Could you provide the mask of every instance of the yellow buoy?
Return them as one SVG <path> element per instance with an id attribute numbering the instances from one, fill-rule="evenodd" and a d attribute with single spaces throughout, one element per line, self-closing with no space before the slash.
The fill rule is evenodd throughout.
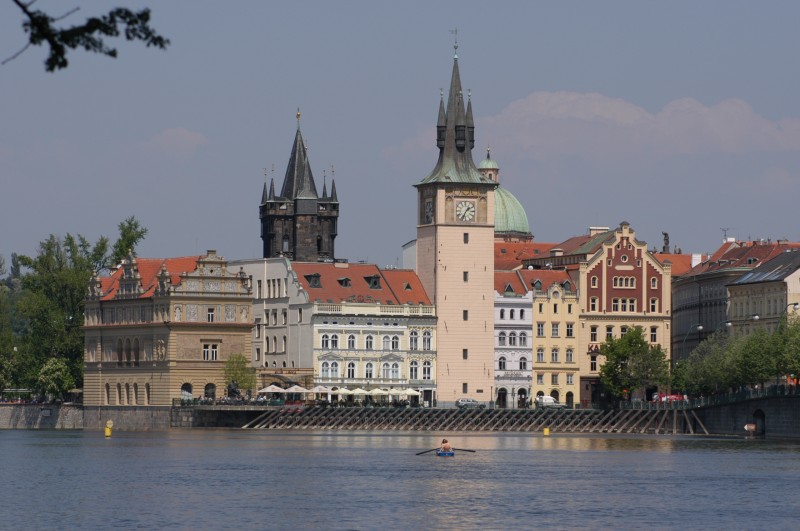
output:
<path id="1" fill-rule="evenodd" d="M 544 428 L 543 431 L 543 435 L 545 436 L 549 436 L 550 434 L 550 429 L 548 428 Z"/>
<path id="2" fill-rule="evenodd" d="M 112 435 L 113 421 L 109 419 L 106 423 L 105 430 L 104 428 L 105 436 L 106 438 L 110 438 Z"/>

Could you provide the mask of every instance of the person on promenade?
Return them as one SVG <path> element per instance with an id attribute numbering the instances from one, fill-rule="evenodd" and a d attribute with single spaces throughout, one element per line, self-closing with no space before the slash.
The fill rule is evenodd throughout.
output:
<path id="1" fill-rule="evenodd" d="M 443 439 L 440 447 L 440 451 L 447 452 L 448 452 L 452 451 L 452 447 L 450 443 L 449 443 L 447 439 Z"/>

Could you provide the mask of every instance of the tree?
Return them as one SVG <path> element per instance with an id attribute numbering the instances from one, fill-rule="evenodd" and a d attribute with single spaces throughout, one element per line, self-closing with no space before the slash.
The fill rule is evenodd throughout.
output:
<path id="1" fill-rule="evenodd" d="M 45 362 L 38 374 L 37 383 L 36 387 L 39 392 L 53 398 L 62 398 L 67 391 L 74 387 L 75 383 L 70 368 L 65 360 L 61 358 L 51 358 Z"/>
<path id="2" fill-rule="evenodd" d="M 601 347 L 601 355 L 605 356 L 606 360 L 600 371 L 601 380 L 606 390 L 616 397 L 622 397 L 634 390 L 639 390 L 642 397 L 648 387 L 665 385 L 669 383 L 669 363 L 663 350 L 659 345 L 651 345 L 646 339 L 644 329 L 638 325 L 628 330 L 626 334 L 619 338 L 609 338 Z"/>
<path id="3" fill-rule="evenodd" d="M 143 240 L 149 230 L 141 226 L 137 219 L 132 216 L 123 221 L 118 225 L 119 233 L 119 237 L 113 246 L 110 258 L 105 265 L 107 269 L 111 269 L 122 262 L 129 254 L 134 253 L 136 246 Z"/>
<path id="4" fill-rule="evenodd" d="M 147 46 L 165 49 L 171 42 L 157 33 L 150 26 L 150 9 L 144 9 L 138 12 L 123 8 L 114 8 L 105 15 L 88 18 L 83 24 L 67 27 L 60 27 L 56 24 L 78 11 L 77 7 L 58 17 L 53 17 L 40 10 L 32 10 L 31 6 L 36 1 L 10 0 L 19 7 L 25 18 L 22 27 L 29 36 L 28 43 L 19 51 L 2 62 L 2 65 L 16 58 L 31 46 L 47 45 L 50 53 L 45 61 L 45 70 L 49 72 L 68 67 L 67 49 L 82 48 L 87 51 L 117 58 L 117 50 L 106 45 L 103 37 L 119 37 L 122 33 L 128 41 L 140 40 Z"/>
<path id="5" fill-rule="evenodd" d="M 246 357 L 242 354 L 232 354 L 226 362 L 224 370 L 226 385 L 236 381 L 238 389 L 253 390 L 256 385 L 256 374 L 255 369 L 249 363 Z"/>

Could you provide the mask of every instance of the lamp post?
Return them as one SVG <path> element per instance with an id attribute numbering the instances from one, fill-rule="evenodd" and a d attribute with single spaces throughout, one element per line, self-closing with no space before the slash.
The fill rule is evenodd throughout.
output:
<path id="1" fill-rule="evenodd" d="M 698 332 L 703 330 L 703 325 L 698 323 L 691 326 L 684 337 L 682 342 L 681 351 L 681 357 L 686 358 L 688 357 L 685 352 L 685 345 L 686 341 L 691 333 L 695 330 L 699 331 Z"/>

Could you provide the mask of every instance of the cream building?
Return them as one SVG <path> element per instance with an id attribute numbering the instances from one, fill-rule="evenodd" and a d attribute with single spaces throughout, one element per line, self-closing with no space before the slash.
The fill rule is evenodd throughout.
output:
<path id="1" fill-rule="evenodd" d="M 249 359 L 251 355 L 252 295 L 249 280 L 242 270 L 229 270 L 226 260 L 211 250 L 204 256 L 164 259 L 140 259 L 130 255 L 109 277 L 92 276 L 85 304 L 84 404 L 88 406 L 122 405 L 127 406 L 170 405 L 175 399 L 221 398 L 225 391 L 224 365 L 231 355 L 240 354 Z"/>

